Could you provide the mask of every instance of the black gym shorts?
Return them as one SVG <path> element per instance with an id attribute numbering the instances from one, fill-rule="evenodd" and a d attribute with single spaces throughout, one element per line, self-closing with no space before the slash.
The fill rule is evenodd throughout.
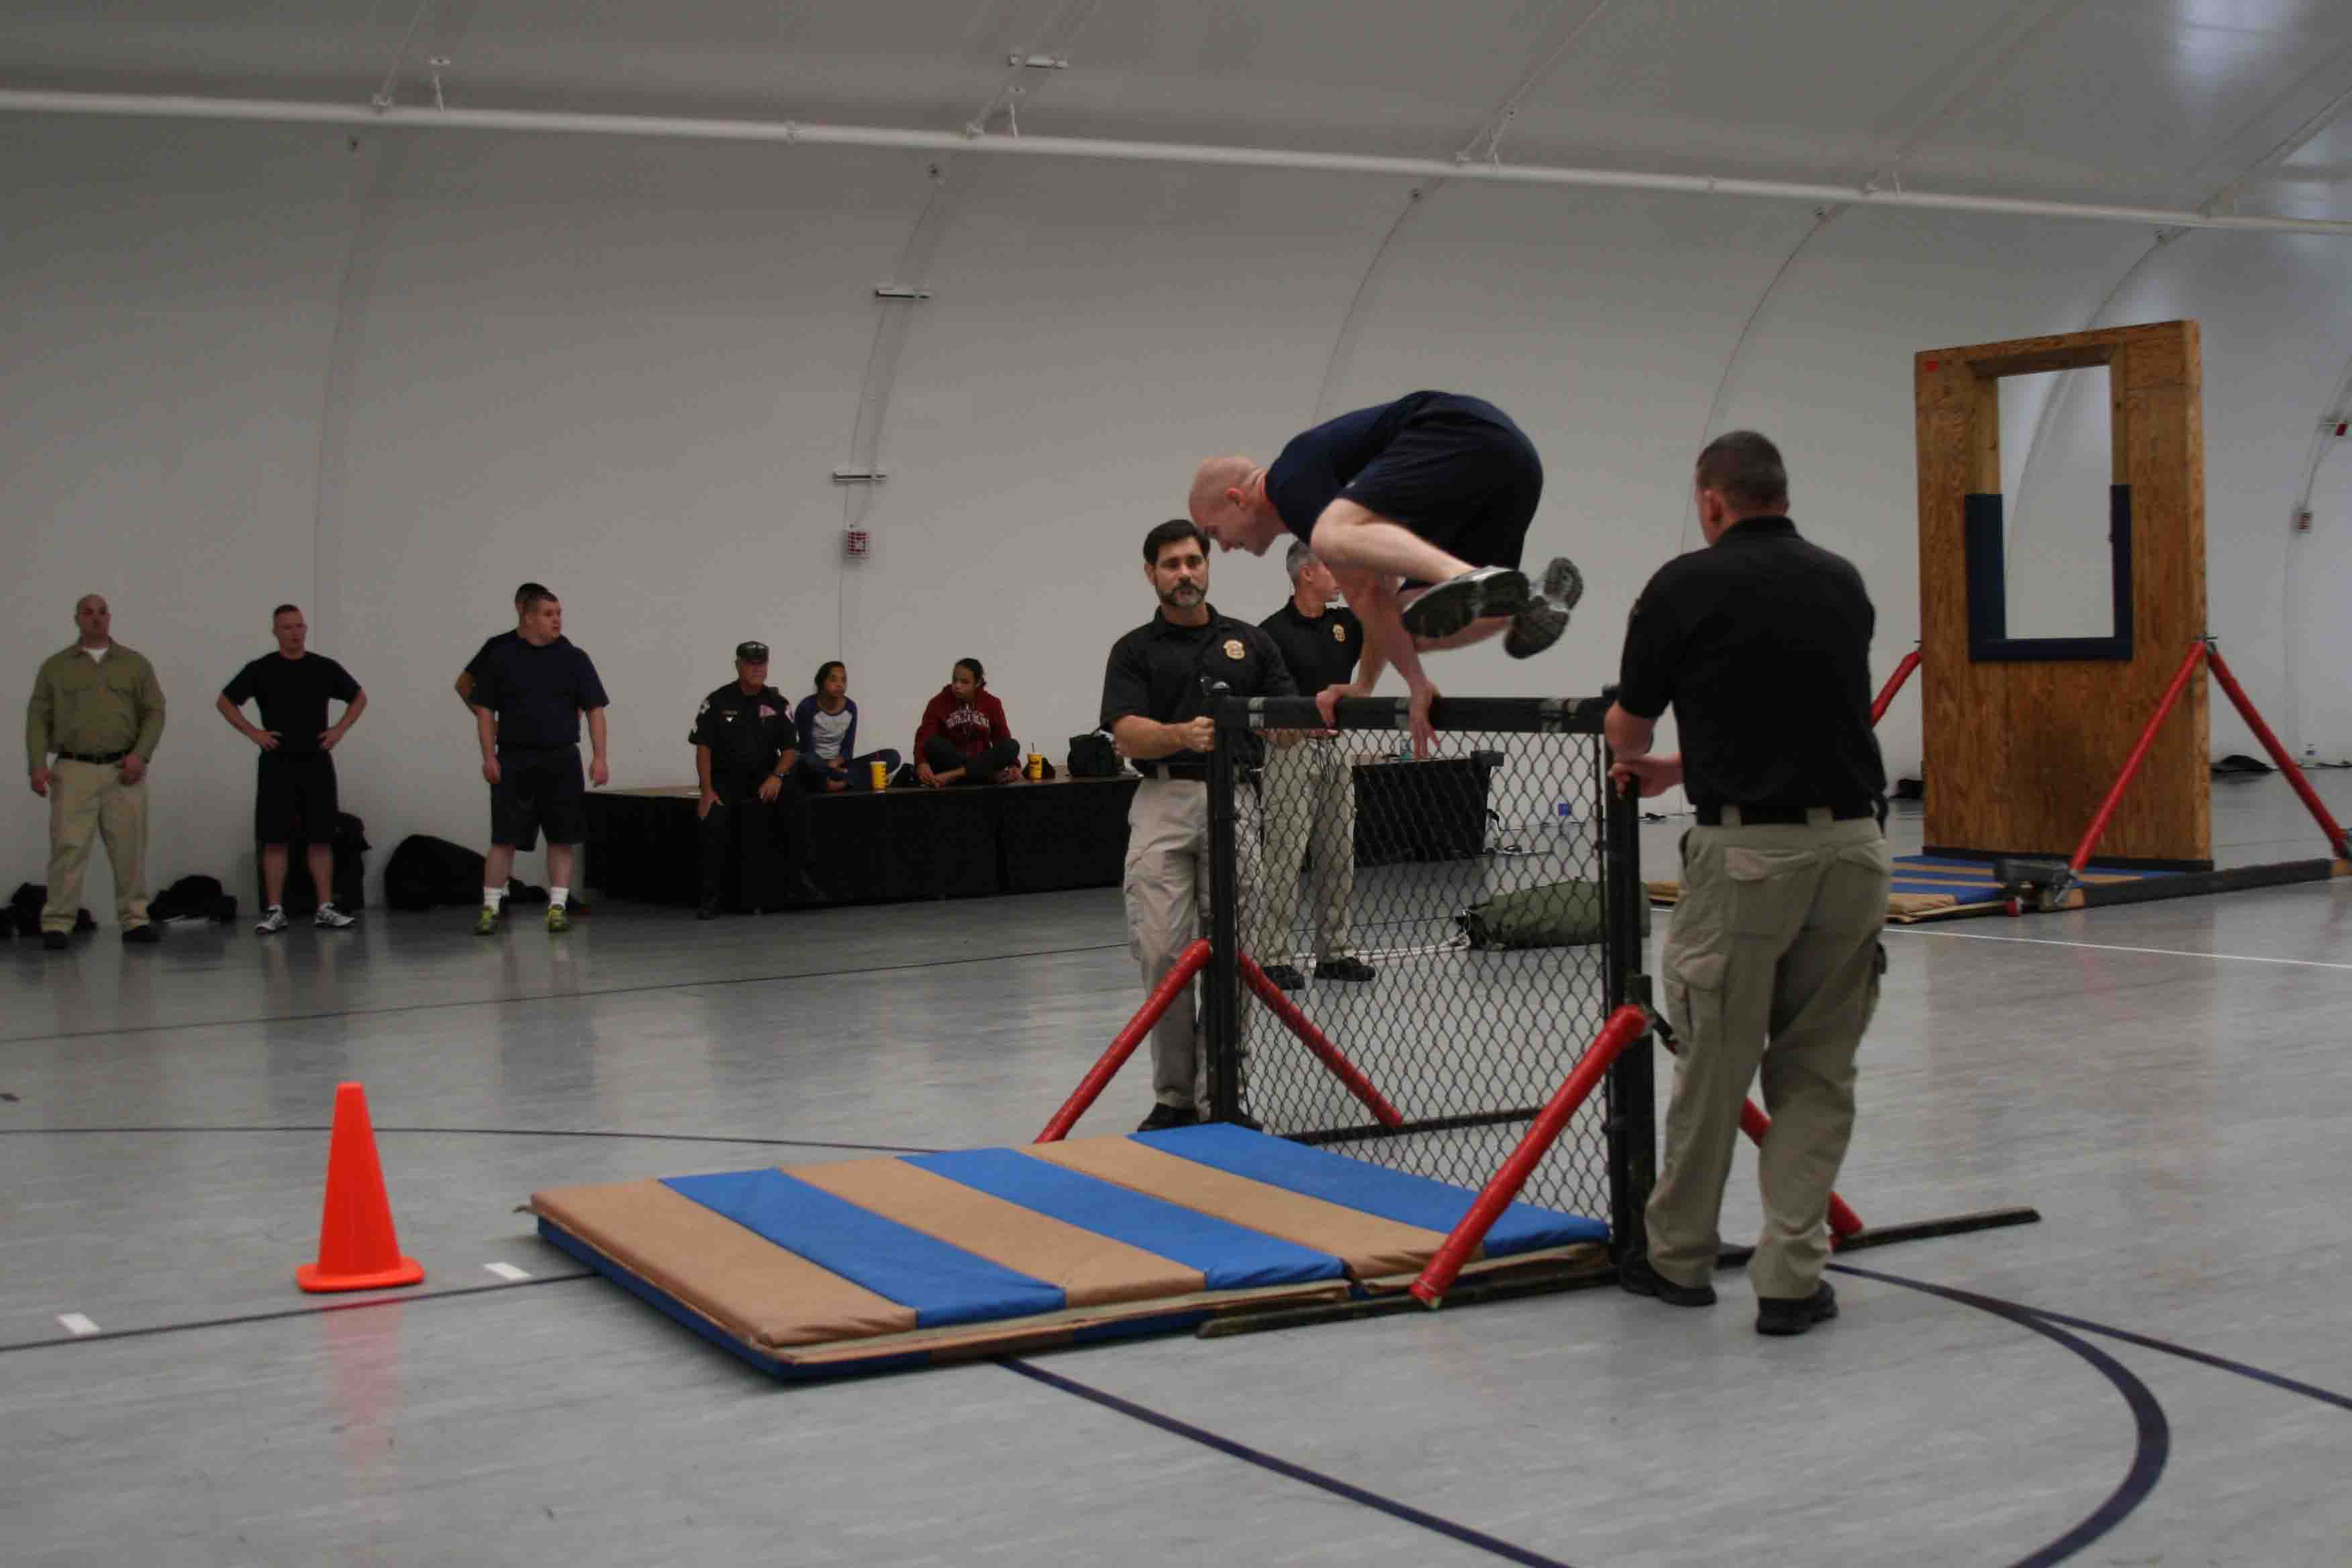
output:
<path id="1" fill-rule="evenodd" d="M 501 778 L 491 789 L 492 844 L 528 852 L 535 848 L 541 829 L 551 844 L 575 845 L 585 837 L 584 784 L 577 746 L 558 748 L 502 751 L 497 755 Z"/>
<path id="2" fill-rule="evenodd" d="M 300 841 L 318 844 L 330 843 L 339 805 L 337 782 L 331 756 L 323 752 L 300 752 L 275 750 L 258 754 L 254 819 L 256 842 L 267 845 Z"/>
<path id="3" fill-rule="evenodd" d="M 1448 399 L 1454 406 L 1438 404 L 1414 414 L 1390 442 L 1341 491 L 1343 497 L 1382 517 L 1402 523 L 1422 539 L 1473 565 L 1518 568 L 1543 484 L 1542 464 L 1528 437 L 1499 410 L 1473 399 Z"/>

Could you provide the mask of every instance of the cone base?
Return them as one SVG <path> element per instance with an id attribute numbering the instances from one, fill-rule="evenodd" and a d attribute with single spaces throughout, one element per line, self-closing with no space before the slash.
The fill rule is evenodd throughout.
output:
<path id="1" fill-rule="evenodd" d="M 403 1257 L 394 1268 L 378 1271 L 356 1274 L 327 1274 L 316 1264 L 299 1265 L 295 1271 L 296 1284 L 306 1292 L 321 1293 L 399 1287 L 419 1283 L 425 1279 L 425 1270 L 415 1259 Z"/>

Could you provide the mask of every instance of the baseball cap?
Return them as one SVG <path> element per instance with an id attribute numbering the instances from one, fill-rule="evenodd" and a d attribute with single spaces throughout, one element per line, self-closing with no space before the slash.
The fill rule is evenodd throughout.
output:
<path id="1" fill-rule="evenodd" d="M 755 640 L 740 642 L 735 649 L 735 657 L 740 660 L 756 663 L 767 663 L 771 653 L 767 644 Z"/>

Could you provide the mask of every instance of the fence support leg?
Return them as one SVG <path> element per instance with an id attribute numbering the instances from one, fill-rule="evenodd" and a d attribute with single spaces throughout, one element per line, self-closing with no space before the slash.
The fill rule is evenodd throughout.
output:
<path id="1" fill-rule="evenodd" d="M 1874 700 L 1871 718 L 1874 729 L 1911 675 L 1919 666 L 1921 659 L 1918 650 L 1915 648 L 1906 654 Z"/>
<path id="2" fill-rule="evenodd" d="M 1599 1086 L 1611 1065 L 1627 1047 L 1648 1032 L 1650 1016 L 1642 1007 L 1624 1005 L 1614 1012 L 1524 1137 L 1411 1287 L 1411 1293 L 1426 1306 L 1436 1307 L 1501 1214 L 1509 1205 L 1580 1107 Z"/>
<path id="3" fill-rule="evenodd" d="M 1187 947 L 1169 972 L 1038 1135 L 1037 1142 L 1061 1141 L 1091 1104 L 1210 958 L 1210 943 L 1203 938 Z"/>
<path id="4" fill-rule="evenodd" d="M 1237 960 L 1242 979 L 1266 1006 L 1385 1127 L 1397 1128 L 1404 1124 L 1402 1115 L 1281 991 L 1268 979 L 1255 960 L 1244 953 Z"/>

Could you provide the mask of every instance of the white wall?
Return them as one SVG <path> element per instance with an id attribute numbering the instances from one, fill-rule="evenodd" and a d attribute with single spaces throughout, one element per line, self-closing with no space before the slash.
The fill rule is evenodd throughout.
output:
<path id="1" fill-rule="evenodd" d="M 945 221 L 924 278 L 893 276 L 934 184 L 919 157 L 771 148 L 424 135 L 20 121 L 0 152 L 10 243 L 0 250 L 13 417 L 0 433 L 15 574 L 5 586 L 18 679 L 67 637 L 76 595 L 107 592 L 123 640 L 155 658 L 175 708 L 155 784 L 157 880 L 201 868 L 249 886 L 250 750 L 207 710 L 213 691 L 267 640 L 268 605 L 291 597 L 371 692 L 371 712 L 341 753 L 345 794 L 384 855 L 411 831 L 479 842 L 484 810 L 468 725 L 447 685 L 526 576 L 550 582 L 611 691 L 614 783 L 684 781 L 688 719 L 745 636 L 774 645 L 777 683 L 796 696 L 817 661 L 847 658 L 871 744 L 908 745 L 919 708 L 960 655 L 981 656 L 1023 739 L 1054 754 L 1093 721 L 1107 645 L 1151 611 L 1137 547 L 1208 452 L 1273 449 L 1312 416 L 1350 300 L 1406 198 L 1397 183 L 1293 174 L 974 159 L 948 170 Z M 2145 232 L 2088 224 L 1796 207 L 1642 194 L 1543 193 L 1456 183 L 1419 204 L 1368 292 L 1333 400 L 1341 408 L 1427 384 L 1475 390 L 1515 412 L 1544 452 L 1549 481 L 1528 554 L 1577 556 L 1591 590 L 1561 652 L 1522 665 L 1484 647 L 1438 666 L 1449 690 L 1591 692 L 1612 678 L 1625 608 L 1661 560 L 1695 543 L 1684 476 L 1706 435 L 1749 424 L 1782 441 L 1802 527 L 1862 566 L 1880 609 L 1879 675 L 1917 635 L 1911 354 L 1920 348 L 2182 314 L 2204 320 L 2214 624 L 2259 701 L 2281 701 L 2294 648 L 2317 744 L 2352 750 L 2352 709 L 2326 679 L 2352 638 L 2315 599 L 2290 633 L 2281 622 L 2288 585 L 2341 581 L 2347 485 L 2338 463 L 2291 578 L 2284 523 L 2316 418 L 2352 353 L 2336 242 L 2194 235 L 2147 261 Z M 889 388 L 869 562 L 840 561 L 845 461 L 887 281 L 923 282 Z M 1255 618 L 1286 591 L 1277 561 L 1220 557 L 1213 597 Z M 38 876 L 46 825 L 27 797 L 0 828 L 19 876 Z M 1912 772 L 1920 752 L 1916 692 L 1888 717 L 1889 765 Z"/>

